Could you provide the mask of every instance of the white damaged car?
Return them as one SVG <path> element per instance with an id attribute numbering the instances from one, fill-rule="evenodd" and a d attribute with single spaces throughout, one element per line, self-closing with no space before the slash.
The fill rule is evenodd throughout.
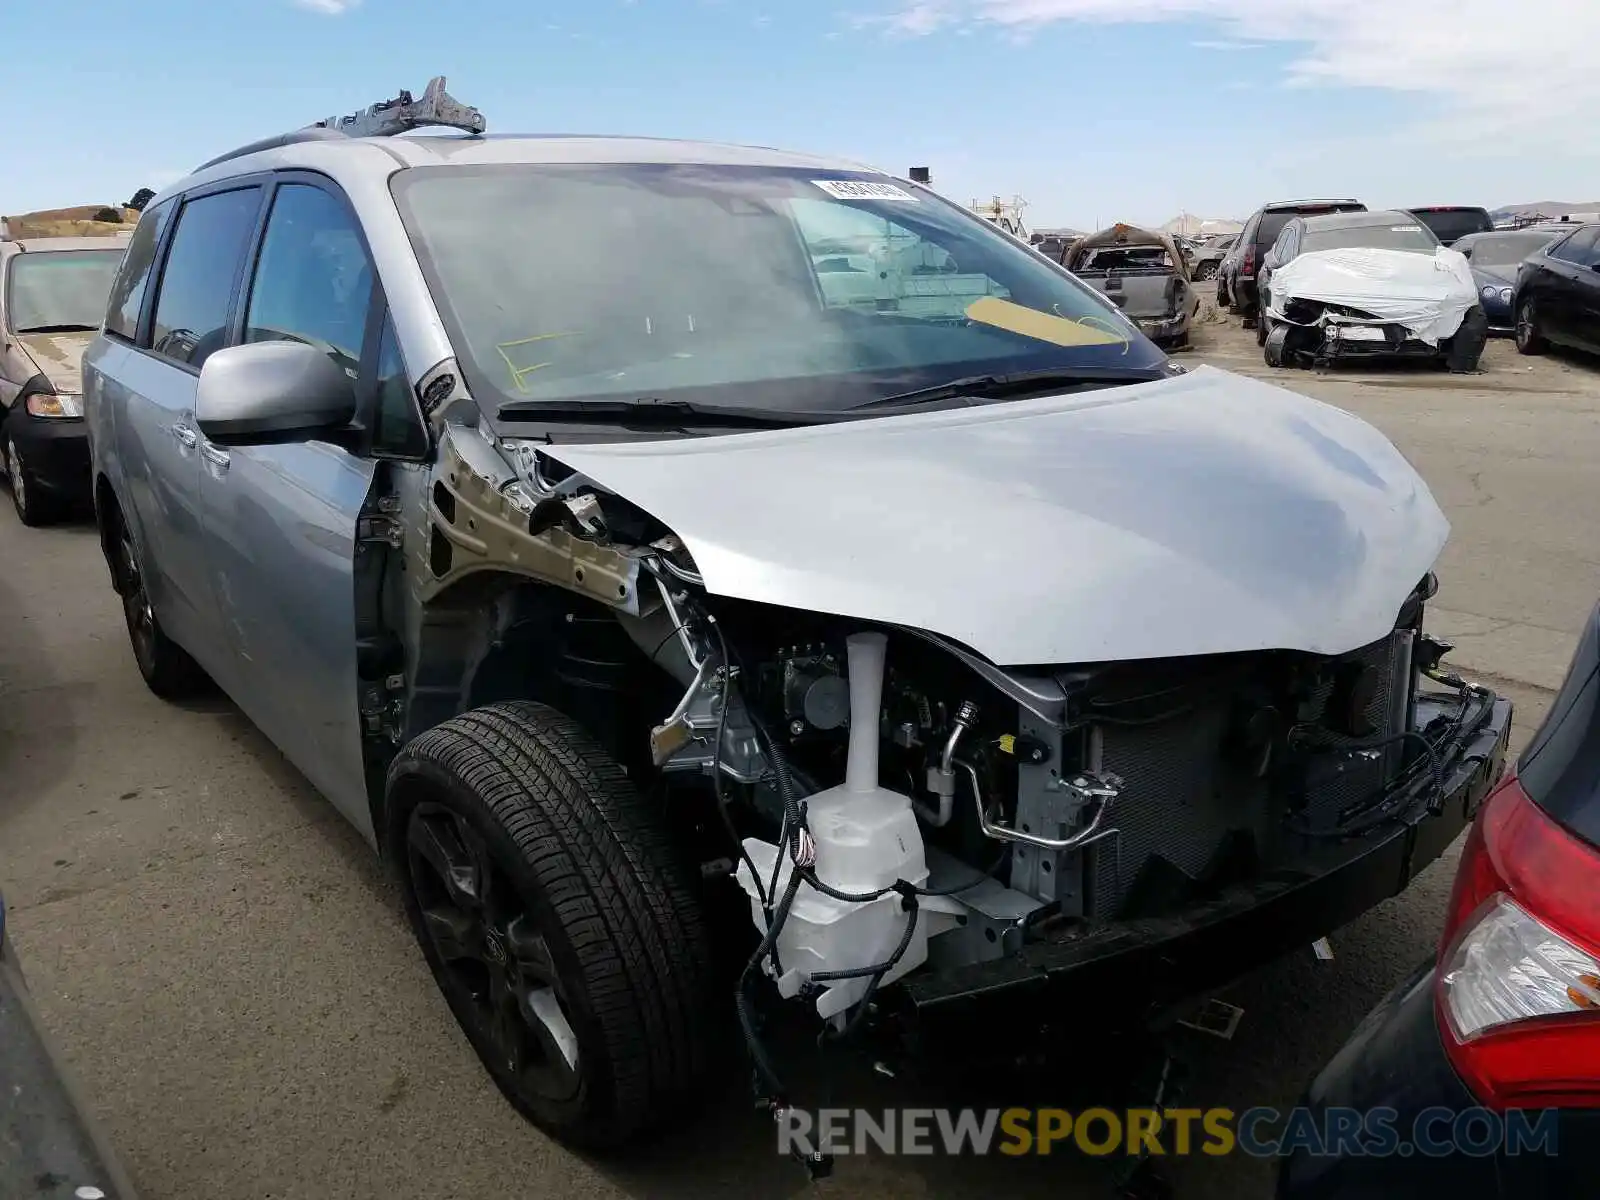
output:
<path id="1" fill-rule="evenodd" d="M 1465 255 L 1444 245 L 1412 214 L 1399 211 L 1365 211 L 1295 218 L 1286 225 L 1265 258 L 1257 280 L 1263 316 L 1257 331 L 1267 364 L 1275 367 L 1319 365 L 1350 360 L 1427 359 L 1460 373 L 1475 371 L 1488 337 L 1489 321 L 1479 300 L 1479 289 Z"/>
<path id="2" fill-rule="evenodd" d="M 453 108 L 461 136 L 359 138 L 340 122 L 242 147 L 172 186 L 147 207 L 84 369 L 99 525 L 139 670 L 161 696 L 219 684 L 393 866 L 422 952 L 487 1072 L 522 1113 L 573 1144 L 615 1147 L 685 1111 L 735 1023 L 766 1100 L 788 1102 L 761 1009 L 784 1008 L 840 1038 L 872 1031 L 936 1058 L 1040 1048 L 1048 1029 L 1072 1044 L 1151 1018 L 1318 937 L 1400 890 L 1459 833 L 1502 768 L 1510 703 L 1445 671 L 1424 619 L 1448 525 L 1424 483 L 1385 437 L 1347 412 L 1212 368 L 1182 373 L 1094 290 L 933 191 L 853 163 L 747 147 L 589 137 L 480 137 L 482 116 Z M 413 112 L 407 95 L 353 122 Z"/>

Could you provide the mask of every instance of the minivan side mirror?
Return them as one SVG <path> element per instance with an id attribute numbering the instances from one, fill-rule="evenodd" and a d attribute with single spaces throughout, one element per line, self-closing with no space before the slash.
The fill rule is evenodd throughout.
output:
<path id="1" fill-rule="evenodd" d="M 324 350 L 296 341 L 268 341 L 224 348 L 207 357 L 199 377 L 196 401 L 196 422 L 207 439 L 222 446 L 289 442 L 328 437 L 354 420 L 357 402 L 353 380 Z"/>

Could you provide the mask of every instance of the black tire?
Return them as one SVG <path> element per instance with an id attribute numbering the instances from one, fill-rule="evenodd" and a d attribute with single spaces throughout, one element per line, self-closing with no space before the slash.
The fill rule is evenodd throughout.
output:
<path id="1" fill-rule="evenodd" d="M 1283 368 L 1290 365 L 1288 347 L 1289 334 L 1293 331 L 1290 325 L 1279 325 L 1272 329 L 1269 335 L 1264 339 L 1263 348 L 1264 359 L 1267 365 L 1274 368 Z"/>
<path id="2" fill-rule="evenodd" d="M 1208 261 L 1199 264 L 1195 272 L 1195 278 L 1200 281 L 1206 281 L 1216 277 L 1218 270 L 1218 263 Z"/>
<path id="3" fill-rule="evenodd" d="M 39 487 L 28 470 L 13 440 L 8 436 L 0 450 L 0 462 L 3 466 L 7 477 L 8 491 L 19 520 L 27 527 L 41 527 L 56 523 L 62 517 L 62 506 L 57 498 Z"/>
<path id="4" fill-rule="evenodd" d="M 711 1018 L 709 940 L 686 875 L 673 855 L 666 828 L 611 756 L 573 721 L 541 704 L 519 700 L 471 710 L 416 737 L 399 753 L 388 773 L 387 843 L 402 881 L 407 913 L 436 981 L 475 1051 L 500 1090 L 521 1113 L 559 1140 L 594 1151 L 615 1148 L 663 1125 L 683 1109 L 706 1078 Z M 490 881 L 475 897 L 461 880 Z M 542 1009 L 528 998 L 538 991 L 547 995 Z M 465 855 L 465 875 L 451 856 Z"/>
<path id="5" fill-rule="evenodd" d="M 119 513 L 111 515 L 114 556 L 113 576 L 116 589 L 122 601 L 125 621 L 138 670 L 152 694 L 167 700 L 181 700 L 210 691 L 213 686 L 209 677 L 188 652 L 166 635 L 149 601 L 137 552 L 125 522 Z"/>
<path id="6" fill-rule="evenodd" d="M 1518 301 L 1515 317 L 1514 340 L 1518 353 L 1525 355 L 1540 355 L 1547 349 L 1548 343 L 1538 330 L 1536 305 L 1532 297 Z"/>
<path id="7" fill-rule="evenodd" d="M 1267 343 L 1270 331 L 1268 321 L 1264 311 L 1258 303 L 1255 326 L 1256 339 L 1258 346 L 1264 347 Z"/>

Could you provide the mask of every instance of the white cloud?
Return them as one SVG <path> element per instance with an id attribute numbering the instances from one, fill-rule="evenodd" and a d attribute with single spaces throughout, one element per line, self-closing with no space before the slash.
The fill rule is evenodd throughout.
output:
<path id="1" fill-rule="evenodd" d="M 1262 43 L 1242 41 L 1233 39 L 1212 39 L 1210 40 L 1195 40 L 1190 43 L 1191 47 L 1204 50 L 1223 51 L 1252 50 L 1261 48 Z"/>
<path id="2" fill-rule="evenodd" d="M 333 16 L 344 14 L 359 5 L 360 0 L 293 0 L 297 6 L 316 13 Z"/>
<path id="3" fill-rule="evenodd" d="M 1528 0 L 1510 16 L 1503 0 L 1342 0 L 1332 5 L 1323 0 L 904 0 L 887 15 L 874 21 L 901 35 L 923 36 L 947 29 L 986 26 L 1017 33 L 1065 23 L 1092 25 L 1213 22 L 1223 42 L 1282 43 L 1302 47 L 1288 65 L 1287 83 L 1302 86 L 1327 85 L 1378 88 L 1427 96 L 1437 104 L 1425 131 L 1467 143 L 1512 134 L 1569 135 L 1600 100 L 1600 74 L 1579 47 L 1600 46 L 1600 5 L 1591 0 Z"/>

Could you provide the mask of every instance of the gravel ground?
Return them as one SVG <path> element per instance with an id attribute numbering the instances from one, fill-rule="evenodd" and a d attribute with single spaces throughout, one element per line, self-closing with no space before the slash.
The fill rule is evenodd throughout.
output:
<path id="1" fill-rule="evenodd" d="M 14 936 L 40 1005 L 146 1197 L 167 1200 L 300 1198 L 420 1200 L 526 1192 L 571 1197 L 782 1197 L 807 1189 L 798 1170 L 773 1157 L 771 1130 L 752 1114 L 736 1081 L 683 1133 L 624 1165 L 586 1160 L 553 1144 L 514 1115 L 488 1083 L 448 1015 L 402 923 L 396 899 L 362 842 L 226 701 L 178 708 L 154 700 L 139 682 L 92 530 L 82 525 L 42 531 L 23 529 L 6 507 L 0 526 L 0 879 L 13 906 Z M 1269 371 L 1248 333 L 1210 313 L 1188 358 L 1271 379 L 1358 412 L 1384 429 L 1427 477 L 1454 524 L 1433 626 L 1461 646 L 1455 659 L 1517 700 L 1519 743 L 1542 713 L 1600 583 L 1590 523 L 1573 518 L 1600 509 L 1600 374 L 1592 363 L 1563 358 L 1522 359 L 1504 342 L 1490 347 L 1483 375 L 1459 379 L 1419 370 L 1368 375 Z M 1191 1102 L 1287 1105 L 1370 1005 L 1433 947 L 1455 853 L 1410 888 L 1334 936 L 1333 963 L 1303 953 L 1259 971 L 1229 992 L 1247 1013 L 1234 1042 L 1193 1039 Z M 1106 1196 L 1102 1166 L 1060 1155 L 1039 1160 L 846 1159 L 817 1193 L 837 1197 Z M 1236 1158 L 1177 1163 L 1180 1196 L 1266 1196 L 1273 1178 L 1267 1165 Z M 837 1092 L 872 1105 L 952 1103 L 930 1089 L 852 1074 Z"/>

